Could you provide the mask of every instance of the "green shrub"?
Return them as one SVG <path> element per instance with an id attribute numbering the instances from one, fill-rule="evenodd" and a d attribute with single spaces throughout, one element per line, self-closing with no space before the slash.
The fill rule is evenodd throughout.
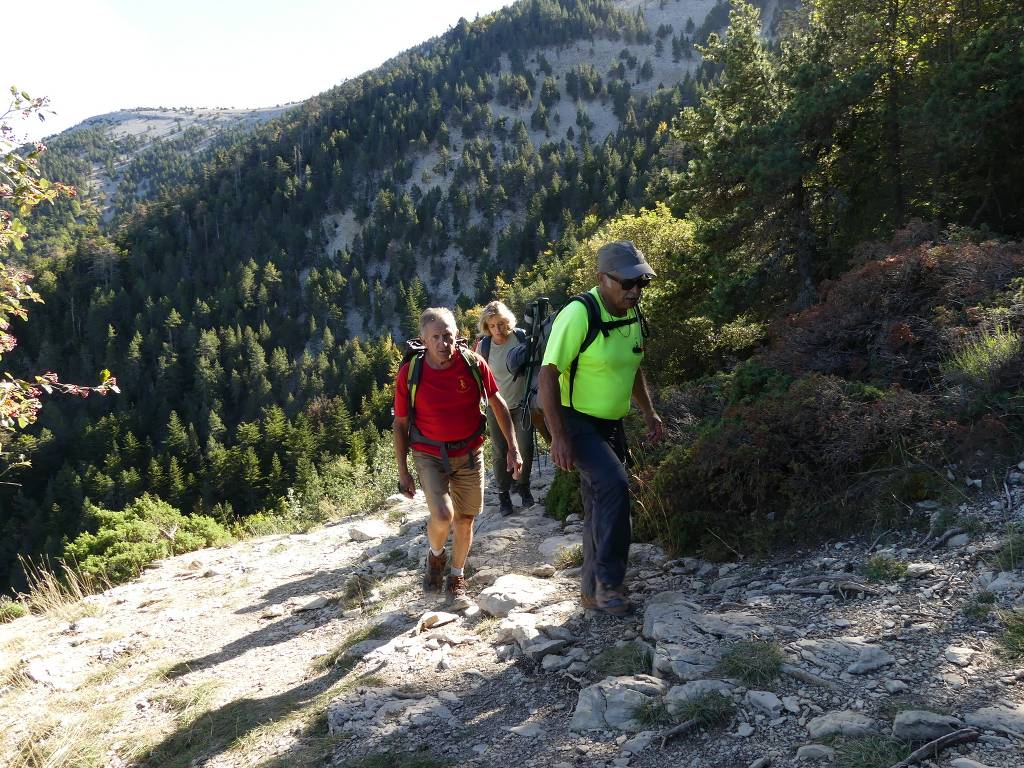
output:
<path id="1" fill-rule="evenodd" d="M 145 494 L 120 511 L 107 510 L 89 505 L 86 512 L 96 532 L 83 532 L 65 547 L 64 558 L 85 573 L 116 583 L 134 578 L 150 563 L 158 559 L 211 546 L 223 546 L 233 539 L 225 528 L 210 517 L 183 515 L 169 504 L 155 497 Z"/>
<path id="2" fill-rule="evenodd" d="M 981 591 L 963 606 L 962 610 L 965 616 L 974 621 L 982 621 L 988 618 L 995 604 L 996 597 L 993 592 Z"/>
<path id="3" fill-rule="evenodd" d="M 6 597 L 0 597 L 0 624 L 10 622 L 27 614 L 28 610 L 22 603 L 14 601 Z"/>
<path id="4" fill-rule="evenodd" d="M 906 743 L 888 736 L 874 735 L 839 741 L 835 744 L 837 768 L 885 768 L 898 763 L 909 755 L 911 751 L 910 745 Z"/>
<path id="5" fill-rule="evenodd" d="M 907 570 L 907 564 L 897 559 L 881 554 L 871 556 L 864 567 L 864 574 L 869 581 L 876 582 L 893 582 L 903 577 Z"/>
<path id="6" fill-rule="evenodd" d="M 581 566 L 583 563 L 584 557 L 583 548 L 581 544 L 564 547 L 557 553 L 555 567 L 560 570 Z"/>
<path id="7" fill-rule="evenodd" d="M 556 468 L 555 476 L 551 484 L 546 500 L 546 512 L 548 516 L 564 521 L 571 514 L 583 515 L 583 509 L 579 489 L 579 476 L 575 470 L 568 472 Z"/>
<path id="8" fill-rule="evenodd" d="M 702 728 L 709 728 L 723 724 L 732 716 L 735 710 L 735 705 L 731 698 L 717 691 L 710 691 L 693 698 L 686 700 L 675 714 L 676 718 L 682 721 L 696 720 Z"/>

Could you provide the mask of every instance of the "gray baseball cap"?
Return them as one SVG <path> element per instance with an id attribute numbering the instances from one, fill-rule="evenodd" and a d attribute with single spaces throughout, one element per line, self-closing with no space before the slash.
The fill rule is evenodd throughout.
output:
<path id="1" fill-rule="evenodd" d="M 646 260 L 643 253 L 636 247 L 632 241 L 622 240 L 607 243 L 598 248 L 598 271 L 624 279 L 646 276 L 653 277 L 657 275 Z"/>

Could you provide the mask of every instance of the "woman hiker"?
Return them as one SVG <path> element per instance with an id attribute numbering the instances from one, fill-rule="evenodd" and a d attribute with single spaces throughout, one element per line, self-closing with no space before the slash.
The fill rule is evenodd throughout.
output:
<path id="1" fill-rule="evenodd" d="M 523 463 L 517 489 L 523 507 L 531 507 L 535 502 L 530 487 L 530 474 L 533 457 L 533 426 L 528 416 L 524 416 L 527 381 L 523 376 L 516 377 L 508 370 L 507 359 L 510 350 L 528 341 L 525 332 L 516 327 L 516 317 L 502 301 L 493 301 L 485 306 L 478 326 L 482 335 L 475 351 L 487 361 L 497 383 L 499 392 L 510 410 Z M 512 477 L 507 468 L 506 455 L 508 448 L 503 434 L 492 410 L 488 406 L 487 419 L 492 446 L 492 465 L 499 493 L 499 512 L 503 517 L 514 513 L 511 498 Z"/>

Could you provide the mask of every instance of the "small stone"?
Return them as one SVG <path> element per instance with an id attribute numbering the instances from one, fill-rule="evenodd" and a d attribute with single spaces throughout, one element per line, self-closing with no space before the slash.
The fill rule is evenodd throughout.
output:
<path id="1" fill-rule="evenodd" d="M 755 728 L 751 724 L 744 722 L 739 725 L 736 732 L 737 736 L 743 738 L 747 738 L 753 735 Z"/>
<path id="2" fill-rule="evenodd" d="M 549 578 L 555 574 L 556 570 L 554 566 L 547 563 L 536 566 L 531 572 L 531 575 L 538 578 Z"/>
<path id="3" fill-rule="evenodd" d="M 953 549 L 965 546 L 970 542 L 970 536 L 966 533 L 960 534 L 951 537 L 947 542 L 947 548 Z"/>
<path id="4" fill-rule="evenodd" d="M 953 732 L 964 726 L 962 721 L 950 716 L 938 714 L 922 710 L 905 710 L 897 714 L 894 720 L 892 733 L 895 738 L 910 742 L 922 742 L 931 741 Z"/>
<path id="5" fill-rule="evenodd" d="M 795 696 L 786 696 L 782 698 L 782 702 L 785 709 L 792 714 L 798 715 L 801 713 L 801 709 L 799 699 Z"/>
<path id="6" fill-rule="evenodd" d="M 946 649 L 944 654 L 944 658 L 951 663 L 957 666 L 964 667 L 970 666 L 971 660 L 976 653 L 973 649 L 966 647 L 951 647 Z"/>
<path id="7" fill-rule="evenodd" d="M 906 576 L 912 578 L 921 578 L 933 574 L 937 568 L 933 563 L 918 562 L 918 563 L 909 563 L 906 570 Z"/>
<path id="8" fill-rule="evenodd" d="M 655 734 L 653 732 L 645 731 L 638 734 L 634 737 L 625 741 L 621 745 L 622 750 L 633 754 L 639 754 L 649 746 L 653 739 Z"/>
<path id="9" fill-rule="evenodd" d="M 835 750 L 825 745 L 817 744 L 809 744 L 800 747 L 797 751 L 797 759 L 803 761 L 826 760 L 832 762 L 835 757 Z"/>
<path id="10" fill-rule="evenodd" d="M 543 730 L 539 724 L 535 723 L 528 723 L 520 725 L 508 727 L 507 730 L 517 735 L 527 738 L 536 738 L 542 734 Z"/>
<path id="11" fill-rule="evenodd" d="M 778 717 L 781 713 L 783 707 L 783 703 L 776 694 L 765 691 L 748 691 L 746 695 L 746 699 L 749 705 L 756 711 L 766 715 L 771 718 Z"/>
<path id="12" fill-rule="evenodd" d="M 891 694 L 897 694 L 902 693 L 908 690 L 909 686 L 901 680 L 893 679 L 887 679 L 883 681 L 883 685 L 886 691 Z"/>
<path id="13" fill-rule="evenodd" d="M 300 612 L 311 611 L 320 609 L 328 605 L 329 599 L 323 596 L 318 596 L 299 607 L 295 608 L 295 611 Z"/>
<path id="14" fill-rule="evenodd" d="M 951 768 L 988 768 L 988 766 L 974 760 L 965 757 L 961 757 L 953 760 L 950 764 Z"/>
<path id="15" fill-rule="evenodd" d="M 806 726 L 811 737 L 817 739 L 835 735 L 848 736 L 860 736 L 870 734 L 874 729 L 874 722 L 863 714 L 850 710 L 830 712 L 812 719 Z"/>
<path id="16" fill-rule="evenodd" d="M 748 768 L 768 768 L 771 764 L 771 757 L 761 757 L 756 760 L 750 764 Z"/>
<path id="17" fill-rule="evenodd" d="M 276 604 L 268 607 L 261 613 L 260 618 L 277 618 L 285 615 L 286 609 L 284 605 Z"/>

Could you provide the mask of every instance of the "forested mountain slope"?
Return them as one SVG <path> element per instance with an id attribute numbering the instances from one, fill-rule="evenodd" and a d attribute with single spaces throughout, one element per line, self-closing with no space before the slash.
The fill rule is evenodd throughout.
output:
<path id="1" fill-rule="evenodd" d="M 154 182 L 129 164 L 123 195 L 151 191 L 109 232 L 88 196 L 62 202 L 38 217 L 23 257 L 46 301 L 21 336 L 20 364 L 87 380 L 103 367 L 117 374 L 124 393 L 113 402 L 54 404 L 16 447 L 32 457 L 33 468 L 20 476 L 21 488 L 1 490 L 4 564 L 19 550 L 61 552 L 62 538 L 79 530 L 86 501 L 117 509 L 147 490 L 185 511 L 212 512 L 223 519 L 277 507 L 288 488 L 311 488 L 332 456 L 363 462 L 391 417 L 384 389 L 396 356 L 390 338 L 427 304 L 459 302 L 463 308 L 490 296 L 497 276 L 530 262 L 552 239 L 573 242 L 575 228 L 588 212 L 610 217 L 624 204 L 641 205 L 653 160 L 668 137 L 663 126 L 695 95 L 692 74 L 701 62 L 692 45 L 727 22 L 726 7 L 700 0 L 645 4 L 537 0 L 520 3 L 471 24 L 461 20 L 450 32 L 308 102 L 232 143 L 217 141 L 199 170 L 180 154 L 167 156 L 185 170 L 158 178 L 186 183 L 181 187 Z M 49 169 L 55 178 L 81 182 L 99 158 L 112 163 L 137 140 L 127 135 L 111 148 L 93 127 L 60 137 Z M 205 139 L 194 126 L 155 146 L 189 150 Z"/>
<path id="2" fill-rule="evenodd" d="M 34 465 L 0 490 L 0 562 L 11 567 L 16 552 L 65 553 L 65 540 L 109 522 L 116 543 L 130 534 L 117 520 L 145 509 L 207 515 L 251 533 L 286 520 L 330 519 L 349 507 L 354 490 L 380 495 L 389 476 L 390 381 L 398 355 L 394 342 L 427 303 L 455 303 L 468 327 L 474 303 L 500 295 L 518 311 L 541 291 L 557 301 L 591 283 L 594 249 L 603 239 L 636 239 L 660 274 L 643 301 L 654 332 L 646 362 L 672 424 L 673 441 L 636 468 L 650 532 L 676 550 L 756 551 L 821 526 L 803 513 L 851 526 L 874 515 L 879 498 L 900 510 L 918 491 L 899 480 L 914 462 L 954 463 L 979 435 L 1011 445 L 1021 429 L 1019 366 L 1024 326 L 1014 239 L 1023 233 L 1023 2 L 932 3 L 820 0 L 795 12 L 694 1 L 528 0 L 467 23 L 219 147 L 181 188 L 163 189 L 108 228 L 88 201 L 63 201 L 38 218 L 19 257 L 46 300 L 16 332 L 21 346 L 3 361 L 17 372 L 52 369 L 84 382 L 106 367 L 117 375 L 123 394 L 110 399 L 48 404 L 38 422 L 8 445 Z M 759 354 L 763 345 L 824 332 L 812 319 L 835 312 L 835 337 L 814 361 Z M 853 307 L 871 307 L 860 324 L 846 325 Z M 925 435 L 917 446 L 906 442 L 908 423 Z M 552 496 L 573 497 L 563 477 Z"/>

